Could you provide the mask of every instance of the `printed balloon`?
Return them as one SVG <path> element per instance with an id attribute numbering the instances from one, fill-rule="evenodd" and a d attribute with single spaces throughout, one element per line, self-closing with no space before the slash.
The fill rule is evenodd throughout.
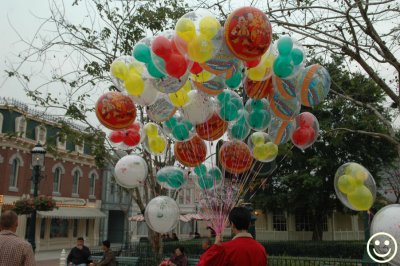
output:
<path id="1" fill-rule="evenodd" d="M 196 128 L 197 135 L 202 139 L 209 141 L 213 141 L 218 139 L 223 136 L 223 135 L 226 131 L 228 126 L 227 122 L 221 119 L 217 113 L 214 113 L 206 122 L 197 125 Z"/>
<path id="2" fill-rule="evenodd" d="M 271 138 L 276 145 L 283 144 L 289 141 L 295 126 L 293 122 L 291 121 L 285 121 L 273 116 L 268 130 L 268 133 Z"/>
<path id="3" fill-rule="evenodd" d="M 179 221 L 180 210 L 175 200 L 169 197 L 165 196 L 159 196 L 154 198 L 148 203 L 146 207 L 144 217 L 145 215 L 145 220 L 148 226 L 154 231 L 160 233 L 167 233 L 173 230 L 177 225 Z"/>
<path id="4" fill-rule="evenodd" d="M 251 168 L 253 162 L 253 158 L 250 150 L 248 146 L 244 142 L 237 140 L 232 140 L 224 143 L 221 147 L 219 153 L 219 159 L 223 168 L 227 171 L 233 174 L 238 174 L 243 173 L 247 171 Z"/>
<path id="5" fill-rule="evenodd" d="M 148 167 L 146 161 L 141 157 L 137 155 L 126 155 L 119 160 L 115 166 L 115 178 L 117 183 L 123 187 L 128 188 L 134 188 L 139 186 L 144 184 L 143 183 L 147 176 L 148 171 Z"/>
<path id="6" fill-rule="evenodd" d="M 267 79 L 263 81 L 254 81 L 248 78 L 247 77 L 244 81 L 244 88 L 246 93 L 250 98 L 255 99 L 260 99 L 268 97 L 268 98 L 272 98 L 274 90 L 273 89 L 272 78 Z"/>
<path id="7" fill-rule="evenodd" d="M 193 138 L 188 141 L 175 143 L 174 148 L 174 153 L 177 160 L 185 166 L 190 167 L 194 167 L 201 164 L 205 160 L 207 152 L 207 147 L 205 143 L 202 139 L 195 135 Z"/>
<path id="8" fill-rule="evenodd" d="M 310 107 L 314 107 L 318 105 L 325 99 L 329 92 L 331 83 L 331 79 L 329 74 L 327 70 L 323 67 L 318 64 L 315 64 L 304 68 L 297 77 L 297 83 L 300 88 L 301 94 L 301 104 Z"/>

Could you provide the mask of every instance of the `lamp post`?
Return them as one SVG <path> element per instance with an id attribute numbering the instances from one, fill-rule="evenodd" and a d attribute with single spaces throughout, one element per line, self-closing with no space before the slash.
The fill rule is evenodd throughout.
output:
<path id="1" fill-rule="evenodd" d="M 36 199 L 38 195 L 38 185 L 40 181 L 41 175 L 40 175 L 42 167 L 44 166 L 45 158 L 46 151 L 40 143 L 37 143 L 31 152 L 32 160 L 33 174 L 32 179 L 34 187 L 33 194 L 34 199 Z M 35 240 L 36 222 L 36 210 L 35 208 L 31 216 L 29 228 L 28 241 L 32 246 L 33 251 L 35 252 L 36 246 Z"/>

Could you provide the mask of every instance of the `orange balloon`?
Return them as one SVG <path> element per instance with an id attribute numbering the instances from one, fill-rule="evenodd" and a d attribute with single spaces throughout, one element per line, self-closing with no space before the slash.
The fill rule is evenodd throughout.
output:
<path id="1" fill-rule="evenodd" d="M 239 174 L 243 173 L 247 171 L 251 168 L 253 162 L 253 158 L 250 150 L 248 146 L 243 142 L 238 140 L 229 141 L 224 143 L 221 147 L 219 153 L 219 159 L 221 164 L 225 170 L 231 173 L 235 174 Z"/>
<path id="2" fill-rule="evenodd" d="M 207 152 L 207 148 L 205 142 L 201 138 L 196 135 L 191 139 L 187 141 L 175 143 L 174 148 L 174 153 L 177 160 L 185 166 L 190 167 L 194 167 L 199 165 L 205 160 Z"/>
<path id="3" fill-rule="evenodd" d="M 129 127 L 133 123 L 136 118 L 136 108 L 131 98 L 119 92 L 108 92 L 104 94 L 97 100 L 95 109 L 96 111 L 96 115 L 100 122 L 106 127 L 113 130 L 124 129 Z"/>
<path id="4" fill-rule="evenodd" d="M 219 139 L 226 131 L 229 123 L 221 119 L 217 113 L 214 113 L 207 121 L 203 123 L 196 126 L 196 131 L 198 136 L 202 139 L 209 141 L 213 141 Z"/>
<path id="5" fill-rule="evenodd" d="M 273 79 L 269 78 L 263 81 L 254 81 L 248 78 L 246 78 L 244 82 L 244 86 L 246 93 L 250 98 L 255 99 L 261 99 L 267 97 L 273 93 L 273 87 L 272 80 Z"/>

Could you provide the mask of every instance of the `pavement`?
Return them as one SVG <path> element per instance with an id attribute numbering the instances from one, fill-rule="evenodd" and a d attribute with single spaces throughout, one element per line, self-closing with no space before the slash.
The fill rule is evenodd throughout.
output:
<path id="1" fill-rule="evenodd" d="M 36 264 L 38 266 L 59 266 L 60 264 L 60 262 L 61 250 L 54 250 L 50 251 L 42 251 L 36 252 L 35 256 Z M 68 252 L 66 249 L 66 253 Z M 67 253 L 66 256 L 68 255 Z"/>

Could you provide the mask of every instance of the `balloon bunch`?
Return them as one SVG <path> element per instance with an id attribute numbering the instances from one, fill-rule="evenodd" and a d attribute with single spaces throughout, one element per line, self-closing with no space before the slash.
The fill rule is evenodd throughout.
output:
<path id="1" fill-rule="evenodd" d="M 186 183 L 185 174 L 183 170 L 177 167 L 173 166 L 168 166 L 159 170 L 156 174 L 156 179 L 159 184 L 163 187 L 170 189 L 178 189 L 180 188 Z"/>
<path id="2" fill-rule="evenodd" d="M 300 67 L 303 62 L 305 58 L 304 53 L 301 46 L 297 45 L 291 37 L 287 36 L 282 36 L 277 43 L 277 47 L 279 54 L 273 64 L 273 70 L 275 75 L 281 78 L 287 78 L 296 74 L 300 69 Z"/>
<path id="3" fill-rule="evenodd" d="M 121 143 L 123 143 L 131 148 L 136 146 L 140 144 L 141 143 L 143 134 L 142 133 L 142 127 L 140 123 L 136 122 L 135 122 L 126 129 L 125 130 L 113 131 L 109 134 L 109 137 L 110 141 L 116 144 Z"/>
<path id="4" fill-rule="evenodd" d="M 318 136 L 319 129 L 319 125 L 318 121 L 313 114 L 307 112 L 299 114 L 296 118 L 295 129 L 292 134 L 291 139 L 294 145 L 303 150 L 307 148 L 313 144 L 316 140 Z"/>
<path id="5" fill-rule="evenodd" d="M 248 123 L 253 130 L 258 131 L 263 131 L 268 128 L 271 118 L 271 114 L 268 102 L 266 99 L 262 99 L 256 100 L 251 99 L 246 102 L 245 109 L 247 110 L 248 114 L 248 120 L 247 118 Z"/>
<path id="6" fill-rule="evenodd" d="M 248 143 L 249 146 L 253 156 L 256 160 L 263 162 L 270 162 L 274 160 L 278 154 L 278 146 L 272 142 L 268 134 L 264 132 L 254 132 L 250 137 Z"/>
<path id="7" fill-rule="evenodd" d="M 156 66 L 153 60 L 155 60 L 162 61 L 157 58 L 153 58 L 151 55 L 151 51 L 149 47 L 151 43 L 153 38 L 151 37 L 149 38 L 145 38 L 143 39 L 138 43 L 134 46 L 132 54 L 134 58 L 140 62 L 144 63 L 149 74 L 154 78 L 164 78 L 165 76 Z"/>
<path id="8" fill-rule="evenodd" d="M 239 115 L 239 110 L 243 108 L 243 102 L 239 95 L 236 92 L 229 90 L 226 89 L 217 96 L 218 101 L 219 105 L 219 114 L 222 119 L 228 122 L 229 122 L 233 121 L 237 119 Z"/>
<path id="9" fill-rule="evenodd" d="M 144 126 L 145 138 L 144 142 L 145 144 L 145 148 L 152 154 L 157 155 L 161 154 L 165 151 L 167 142 L 164 136 L 159 132 L 159 128 L 157 124 L 153 123 L 148 123 Z"/>
<path id="10" fill-rule="evenodd" d="M 355 163 L 347 163 L 339 167 L 335 175 L 335 179 L 334 184 L 336 193 L 343 204 L 349 208 L 358 211 L 365 211 L 370 209 L 376 197 L 376 185 L 374 180 L 372 176 L 367 169 L 365 169 L 362 165 Z"/>
<path id="11" fill-rule="evenodd" d="M 164 123 L 164 129 L 169 133 L 172 138 L 178 141 L 185 141 L 189 139 L 195 135 L 193 124 L 188 120 L 183 117 L 180 113 L 181 112 L 176 112 L 170 119 L 165 122 Z"/>
<path id="12" fill-rule="evenodd" d="M 191 89 L 191 83 L 188 81 L 187 81 L 184 86 L 177 91 L 173 93 L 169 93 L 169 98 L 172 104 L 176 107 L 183 107 L 189 100 L 188 92 L 189 93 Z"/>
<path id="13" fill-rule="evenodd" d="M 199 164 L 201 165 L 194 167 L 194 171 L 198 177 L 196 184 L 200 189 L 202 189 L 206 190 L 214 188 L 220 185 L 222 180 L 222 174 L 221 170 L 217 167 L 212 167 L 208 169 L 207 168 L 204 164 Z"/>
<path id="14" fill-rule="evenodd" d="M 143 66 L 139 62 L 135 61 L 133 57 L 127 56 L 123 56 L 114 60 L 110 66 L 110 71 L 113 78 L 117 79 L 116 83 L 119 84 L 119 90 L 121 87 L 126 90 L 129 95 L 137 96 L 143 93 L 145 85 L 144 84 L 144 80 L 142 74 L 144 70 Z"/>

